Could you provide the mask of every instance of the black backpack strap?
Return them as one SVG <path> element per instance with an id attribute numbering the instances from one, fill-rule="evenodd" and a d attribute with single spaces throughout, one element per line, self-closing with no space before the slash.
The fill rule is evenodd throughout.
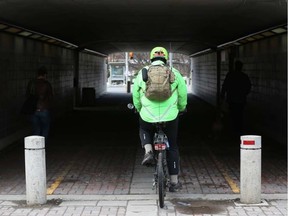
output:
<path id="1" fill-rule="evenodd" d="M 144 67 L 142 70 L 142 78 L 144 82 L 147 82 L 148 80 L 148 69 Z"/>

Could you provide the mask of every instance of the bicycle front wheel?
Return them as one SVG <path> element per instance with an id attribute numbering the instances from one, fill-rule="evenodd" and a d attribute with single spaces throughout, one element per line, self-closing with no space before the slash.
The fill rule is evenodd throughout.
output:
<path id="1" fill-rule="evenodd" d="M 161 209 L 162 207 L 163 209 L 164 205 L 165 190 L 164 183 L 165 185 L 164 180 L 163 161 L 163 153 L 161 152 L 160 151 L 158 155 L 157 172 L 157 186 L 159 198 L 159 205 Z"/>

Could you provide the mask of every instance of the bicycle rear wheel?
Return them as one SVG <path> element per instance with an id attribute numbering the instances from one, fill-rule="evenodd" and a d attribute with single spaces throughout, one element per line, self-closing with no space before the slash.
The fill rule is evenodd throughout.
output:
<path id="1" fill-rule="evenodd" d="M 158 155 L 157 172 L 157 186 L 159 198 L 159 204 L 160 208 L 163 208 L 164 206 L 165 188 L 164 183 L 165 185 L 164 179 L 163 162 L 163 153 L 161 152 L 160 151 Z"/>

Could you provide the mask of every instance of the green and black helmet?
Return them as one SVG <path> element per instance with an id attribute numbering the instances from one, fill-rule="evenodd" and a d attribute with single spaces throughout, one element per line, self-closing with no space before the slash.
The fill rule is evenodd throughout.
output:
<path id="1" fill-rule="evenodd" d="M 151 61 L 160 60 L 164 60 L 165 64 L 167 62 L 168 58 L 168 51 L 163 47 L 155 47 L 155 49 L 154 47 L 150 53 L 150 59 Z"/>

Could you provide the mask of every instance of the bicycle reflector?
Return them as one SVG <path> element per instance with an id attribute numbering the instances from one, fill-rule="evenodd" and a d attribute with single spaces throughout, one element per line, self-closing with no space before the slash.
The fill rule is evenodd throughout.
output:
<path id="1" fill-rule="evenodd" d="M 166 144 L 164 143 L 156 143 L 155 142 L 154 147 L 156 151 L 165 150 L 166 148 Z"/>

